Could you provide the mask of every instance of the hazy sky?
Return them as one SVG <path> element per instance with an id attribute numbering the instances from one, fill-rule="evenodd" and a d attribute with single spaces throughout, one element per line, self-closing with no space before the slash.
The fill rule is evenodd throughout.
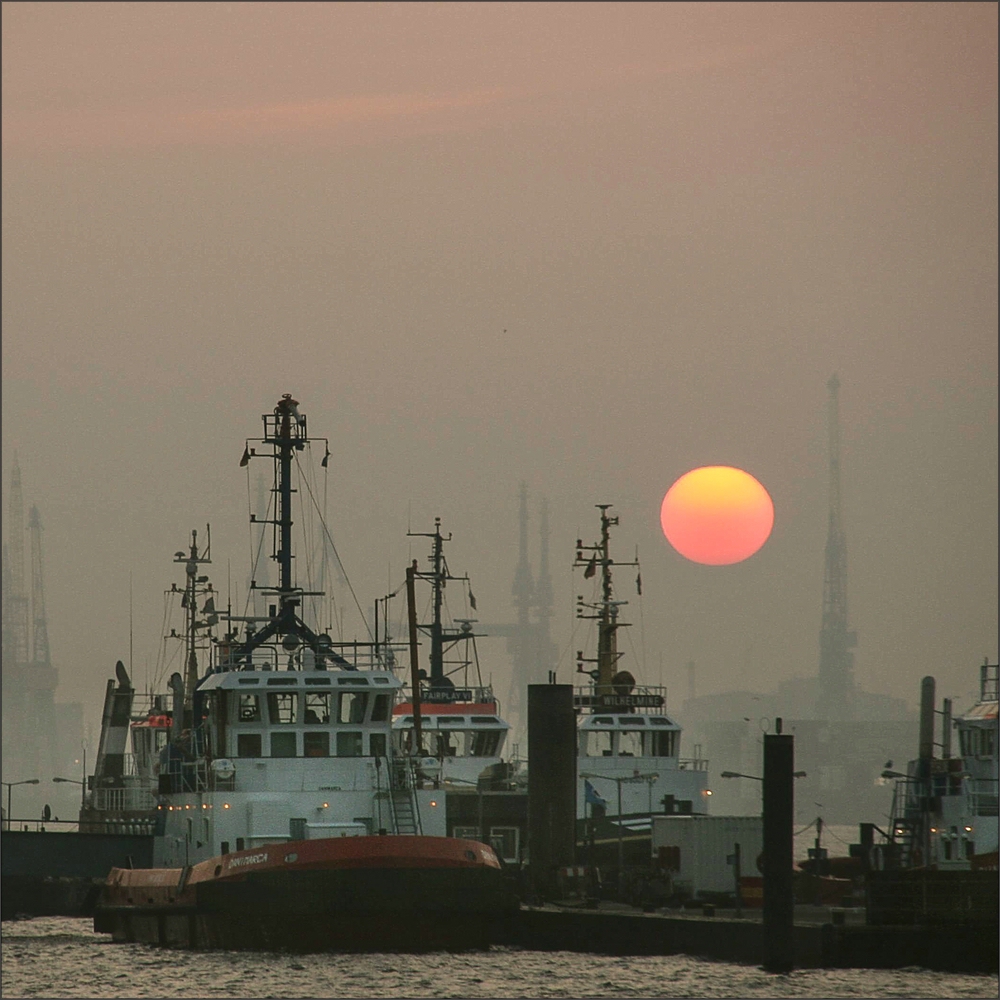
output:
<path id="1" fill-rule="evenodd" d="M 299 398 L 313 434 L 331 438 L 330 522 L 355 589 L 368 606 L 427 548 L 404 537 L 443 518 L 452 569 L 471 573 L 482 621 L 509 621 L 519 481 L 550 502 L 560 680 L 572 681 L 572 543 L 596 535 L 595 502 L 617 505 L 616 553 L 641 556 L 645 596 L 629 608 L 642 679 L 670 684 L 676 706 L 686 693 L 686 661 L 697 661 L 699 692 L 762 688 L 817 668 L 827 503 L 826 380 L 836 371 L 842 382 L 843 489 L 852 625 L 860 632 L 856 672 L 862 687 L 916 700 L 921 675 L 936 674 L 940 693 L 966 699 L 984 656 L 997 657 L 997 7 L 994 3 L 346 4 L 9 3 L 3 3 L 3 510 L 14 452 L 43 521 L 51 644 L 64 699 L 98 704 L 116 658 L 128 659 L 130 573 L 133 587 L 136 678 L 156 659 L 164 588 L 182 579 L 172 555 L 211 521 L 215 583 L 242 591 L 248 565 L 247 480 L 238 458 L 282 391 Z M 703 464 L 736 464 L 757 476 L 775 499 L 775 532 L 760 554 L 733 568 L 697 567 L 674 553 L 658 530 L 660 498 L 678 475 Z M 485 669 L 504 692 L 510 668 L 502 640 L 480 648 Z"/>

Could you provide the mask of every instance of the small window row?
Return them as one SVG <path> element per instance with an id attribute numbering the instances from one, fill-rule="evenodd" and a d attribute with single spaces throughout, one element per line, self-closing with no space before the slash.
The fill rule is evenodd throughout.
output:
<path id="1" fill-rule="evenodd" d="M 262 733 L 238 733 L 236 740 L 236 758 L 259 758 L 265 756 L 265 746 L 271 758 L 314 757 L 382 757 L 386 756 L 387 738 L 385 733 L 371 733 L 366 736 L 362 731 L 340 731 L 335 733 L 332 741 L 329 731 L 301 732 L 271 732 L 267 744 Z"/>

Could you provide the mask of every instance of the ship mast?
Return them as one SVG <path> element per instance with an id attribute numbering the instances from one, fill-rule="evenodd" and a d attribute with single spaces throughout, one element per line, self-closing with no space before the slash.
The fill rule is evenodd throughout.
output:
<path id="1" fill-rule="evenodd" d="M 609 695 L 614 693 L 615 666 L 621 655 L 617 649 L 617 629 L 630 624 L 618 621 L 619 607 L 629 602 L 614 600 L 612 570 L 614 566 L 638 566 L 638 560 L 627 562 L 617 562 L 610 557 L 610 528 L 619 524 L 619 518 L 608 514 L 611 504 L 597 504 L 597 508 L 601 511 L 601 539 L 596 545 L 585 545 L 578 539 L 575 566 L 585 566 L 584 577 L 588 579 L 594 576 L 599 566 L 601 573 L 601 600 L 596 604 L 585 603 L 581 594 L 577 599 L 577 618 L 598 621 L 598 652 L 596 660 L 584 657 L 582 650 L 577 653 L 577 671 L 590 674 L 595 683 L 595 695 Z M 596 663 L 598 669 L 591 671 L 585 670 L 583 663 Z M 592 553 L 588 559 L 584 552 Z"/>
<path id="2" fill-rule="evenodd" d="M 258 618 L 246 620 L 248 625 L 245 640 L 234 645 L 231 663 L 252 670 L 252 653 L 274 637 L 282 637 L 282 648 L 289 656 L 289 670 L 295 666 L 295 654 L 303 645 L 313 651 L 317 669 L 325 669 L 328 660 L 347 670 L 355 668 L 333 650 L 331 636 L 314 632 L 303 620 L 298 610 L 305 596 L 323 597 L 322 591 L 306 591 L 294 585 L 292 569 L 292 494 L 292 466 L 295 453 L 304 449 L 309 442 L 305 415 L 298 411 L 298 402 L 286 392 L 270 414 L 263 415 L 264 435 L 262 439 L 252 439 L 272 448 L 275 482 L 273 490 L 278 499 L 276 517 L 263 521 L 274 525 L 274 547 L 272 558 L 278 565 L 279 577 L 277 588 L 262 591 L 277 596 L 278 605 L 271 605 L 263 627 L 257 632 L 254 627 Z M 258 454 L 248 438 L 241 465 L 245 466 Z M 250 588 L 263 590 L 252 579 Z M 251 513 L 252 523 L 260 523 L 260 519 Z M 232 620 L 241 620 L 233 616 L 227 616 Z"/>
<path id="3" fill-rule="evenodd" d="M 450 690 L 454 684 L 446 676 L 444 666 L 444 649 L 460 640 L 473 639 L 480 636 L 472 632 L 469 622 L 461 630 L 448 630 L 443 626 L 442 615 L 444 590 L 448 581 L 462 581 L 468 583 L 468 576 L 452 576 L 448 568 L 443 549 L 444 542 L 452 540 L 452 535 L 442 536 L 440 528 L 441 518 L 435 518 L 434 532 L 408 532 L 408 537 L 426 537 L 432 539 L 431 572 L 421 572 L 414 570 L 414 577 L 430 581 L 432 588 L 432 600 L 433 616 L 430 623 L 422 624 L 418 627 L 430 636 L 431 640 L 429 681 L 431 692 Z M 474 610 L 475 604 L 473 597 L 470 601 Z"/>
<path id="4" fill-rule="evenodd" d="M 217 622 L 214 606 L 214 598 L 210 598 L 203 609 L 209 618 L 202 622 L 197 621 L 199 586 L 207 584 L 206 591 L 212 591 L 207 576 L 198 576 L 198 566 L 210 563 L 210 528 L 207 528 L 208 543 L 203 554 L 199 549 L 196 530 L 192 531 L 188 554 L 177 552 L 173 562 L 185 564 L 186 580 L 182 605 L 186 612 L 186 661 L 184 677 L 183 722 L 181 729 L 191 729 L 194 723 L 194 696 L 199 680 L 196 646 L 198 629 L 209 627 Z"/>

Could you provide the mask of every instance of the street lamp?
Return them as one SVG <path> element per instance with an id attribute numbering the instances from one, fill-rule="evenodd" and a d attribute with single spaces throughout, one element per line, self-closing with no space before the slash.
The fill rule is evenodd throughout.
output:
<path id="1" fill-rule="evenodd" d="M 763 778 L 756 776 L 730 771 L 722 771 L 719 777 L 728 779 L 733 778 L 745 778 L 758 781 L 763 781 Z M 803 771 L 796 771 L 792 773 L 794 778 L 801 778 L 807 776 L 807 772 Z"/>
<path id="2" fill-rule="evenodd" d="M 38 785 L 41 781 L 36 778 L 12 782 L 4 782 L 0 781 L 0 785 L 7 786 L 7 826 L 8 832 L 11 828 L 10 826 L 11 820 L 11 791 L 12 787 L 20 785 Z"/>
<path id="3" fill-rule="evenodd" d="M 579 772 L 579 777 L 585 779 L 613 780 L 617 786 L 618 812 L 618 889 L 619 899 L 623 899 L 623 834 L 622 811 L 622 784 L 646 781 L 651 784 L 659 778 L 659 773 L 640 773 L 636 771 L 632 775 L 622 776 L 616 776 L 586 772 Z M 652 825 L 652 818 L 650 813 L 650 822 Z"/>
<path id="4" fill-rule="evenodd" d="M 53 777 L 52 781 L 56 783 L 73 783 L 81 786 L 81 810 L 85 808 L 85 801 L 86 783 L 84 781 L 62 777 Z"/>

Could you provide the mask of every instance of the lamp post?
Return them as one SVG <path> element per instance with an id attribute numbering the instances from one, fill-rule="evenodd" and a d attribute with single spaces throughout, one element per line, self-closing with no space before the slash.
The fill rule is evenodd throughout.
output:
<path id="1" fill-rule="evenodd" d="M 632 775 L 616 776 L 586 772 L 579 772 L 579 778 L 610 780 L 615 782 L 617 786 L 618 818 L 618 872 L 617 877 L 619 901 L 624 897 L 623 877 L 624 862 L 623 855 L 622 793 L 622 784 L 645 781 L 651 784 L 659 778 L 659 773 L 640 773 L 636 771 Z"/>
<path id="2" fill-rule="evenodd" d="M 7 788 L 7 828 L 9 832 L 11 828 L 11 793 L 12 787 L 20 785 L 38 785 L 41 781 L 36 778 L 12 782 L 0 782 L 4 786 Z"/>
<path id="3" fill-rule="evenodd" d="M 81 810 L 85 808 L 85 799 L 86 783 L 84 781 L 62 777 L 53 777 L 52 781 L 56 783 L 73 783 L 81 786 Z"/>

